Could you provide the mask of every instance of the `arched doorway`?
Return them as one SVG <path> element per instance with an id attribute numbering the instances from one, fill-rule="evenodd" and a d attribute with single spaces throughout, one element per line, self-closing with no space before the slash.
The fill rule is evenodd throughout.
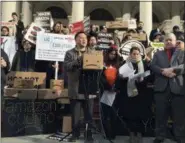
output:
<path id="1" fill-rule="evenodd" d="M 90 19 L 92 20 L 101 21 L 114 21 L 114 18 L 111 13 L 107 10 L 102 8 L 99 8 L 94 10 L 88 15 L 90 15 Z"/>
<path id="2" fill-rule="evenodd" d="M 152 13 L 152 19 L 153 23 L 160 23 L 158 16 L 154 13 Z M 138 12 L 135 16 L 135 17 L 137 20 L 138 23 L 140 18 L 140 13 Z"/>
<path id="3" fill-rule="evenodd" d="M 67 15 L 68 16 L 64 9 L 61 8 L 56 6 L 52 6 L 48 8 L 47 7 L 46 11 L 50 11 L 53 18 L 56 19 L 67 19 Z"/>

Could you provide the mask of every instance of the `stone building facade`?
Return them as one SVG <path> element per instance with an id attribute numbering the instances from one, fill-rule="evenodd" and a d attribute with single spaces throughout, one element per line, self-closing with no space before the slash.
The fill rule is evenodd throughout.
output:
<path id="1" fill-rule="evenodd" d="M 183 16 L 185 15 L 184 8 L 184 1 L 178 2 L 161 2 L 149 1 L 141 2 L 139 1 L 135 2 L 129 1 L 131 2 L 127 2 L 121 1 L 117 2 L 95 1 L 97 2 L 86 1 L 82 1 L 78 2 L 70 1 L 66 2 L 60 1 L 54 1 L 56 2 L 50 1 L 43 2 L 25 1 L 24 2 L 18 1 L 13 2 L 1 2 L 2 10 L 2 21 L 7 21 L 11 19 L 11 12 L 15 12 L 19 13 L 23 22 L 27 25 L 31 23 L 33 19 L 34 15 L 37 11 L 51 11 L 53 17 L 55 21 L 62 21 L 63 24 L 66 25 L 69 23 L 78 21 L 82 20 L 86 16 L 90 16 L 92 24 L 96 24 L 103 25 L 107 21 L 113 21 L 121 18 L 125 19 L 136 18 L 136 19 L 144 22 L 144 30 L 148 32 L 157 25 L 161 24 L 164 29 L 169 31 L 175 25 L 180 26 L 182 31 Z"/>

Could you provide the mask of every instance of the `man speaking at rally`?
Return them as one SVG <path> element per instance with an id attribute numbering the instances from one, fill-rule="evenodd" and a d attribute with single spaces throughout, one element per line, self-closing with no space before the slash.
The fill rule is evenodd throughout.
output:
<path id="1" fill-rule="evenodd" d="M 151 64 L 151 68 L 155 75 L 154 92 L 155 90 L 154 96 L 156 104 L 156 138 L 153 143 L 162 143 L 166 137 L 167 122 L 170 115 L 171 113 L 172 117 L 174 130 L 175 140 L 179 143 L 185 143 L 185 90 L 183 85 L 184 65 L 184 44 L 182 41 L 178 41 L 177 42 L 176 37 L 172 32 L 165 37 L 165 44 L 164 51 L 159 51 L 155 54 Z"/>
<path id="2" fill-rule="evenodd" d="M 85 95 L 79 94 L 79 88 L 80 84 L 82 67 L 83 55 L 86 51 L 87 53 L 87 37 L 85 33 L 83 32 L 79 32 L 75 35 L 76 47 L 66 52 L 66 54 L 64 60 L 64 71 L 65 69 L 67 73 L 68 83 L 68 95 L 70 99 L 71 110 L 72 116 L 72 129 L 73 129 L 72 133 L 72 137 L 71 139 L 72 141 L 78 139 L 80 135 L 80 119 L 81 114 L 80 110 L 82 106 L 84 113 L 85 122 L 91 122 L 92 120 L 93 101 L 94 100 L 90 99 L 86 101 L 83 96 Z M 87 140 L 92 141 L 93 141 L 91 129 L 90 132 L 88 133 Z M 89 108 L 86 108 L 85 104 L 88 104 Z M 86 110 L 90 109 L 89 110 L 89 111 Z"/>

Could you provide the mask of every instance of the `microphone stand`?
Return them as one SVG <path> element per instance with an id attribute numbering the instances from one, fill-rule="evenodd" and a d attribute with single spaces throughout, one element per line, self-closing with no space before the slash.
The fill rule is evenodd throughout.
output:
<path id="1" fill-rule="evenodd" d="M 88 120 L 90 121 L 85 121 L 81 124 L 75 128 L 72 129 L 75 130 L 85 124 L 85 132 L 84 137 L 85 135 L 84 143 L 91 143 L 95 141 L 88 140 L 88 136 L 93 134 L 90 134 L 90 129 L 88 128 L 91 128 L 98 132 L 100 134 L 111 143 L 113 143 L 113 141 L 110 141 L 112 140 L 105 138 L 107 137 L 103 135 L 99 129 L 93 125 L 92 120 Z M 87 78 L 88 83 L 86 84 L 85 81 L 85 76 L 83 73 L 83 84 L 84 88 L 85 92 L 84 90 L 84 95 L 85 105 L 87 113 L 84 113 L 84 116 L 87 116 L 88 118 L 92 115 L 90 115 L 90 111 L 89 104 L 88 104 L 90 99 L 89 98 L 89 89 L 86 89 L 86 86 L 87 84 L 87 87 L 89 87 L 89 83 L 92 82 L 90 78 L 92 76 L 88 75 L 87 76 L 88 80 Z M 66 139 L 66 138 L 72 134 L 72 132 L 69 133 L 63 137 L 62 138 L 62 134 L 58 133 L 60 134 L 54 134 L 55 137 L 53 137 L 53 135 L 48 138 L 52 139 L 55 139 L 59 141 L 66 141 L 71 142 Z M 99 73 L 98 74 L 97 76 L 99 77 L 101 76 L 100 71 L 95 71 Z M 99 87 L 98 85 L 97 94 L 99 94 Z M 99 82 L 98 80 L 97 82 Z M 98 84 L 99 86 L 99 83 Z"/>

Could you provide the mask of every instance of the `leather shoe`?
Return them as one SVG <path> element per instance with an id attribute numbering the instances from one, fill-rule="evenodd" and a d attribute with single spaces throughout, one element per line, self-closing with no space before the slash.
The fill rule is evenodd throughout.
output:
<path id="1" fill-rule="evenodd" d="M 64 139 L 63 141 L 68 142 L 76 142 L 77 139 L 78 141 L 79 137 L 73 136 L 72 137 Z"/>

